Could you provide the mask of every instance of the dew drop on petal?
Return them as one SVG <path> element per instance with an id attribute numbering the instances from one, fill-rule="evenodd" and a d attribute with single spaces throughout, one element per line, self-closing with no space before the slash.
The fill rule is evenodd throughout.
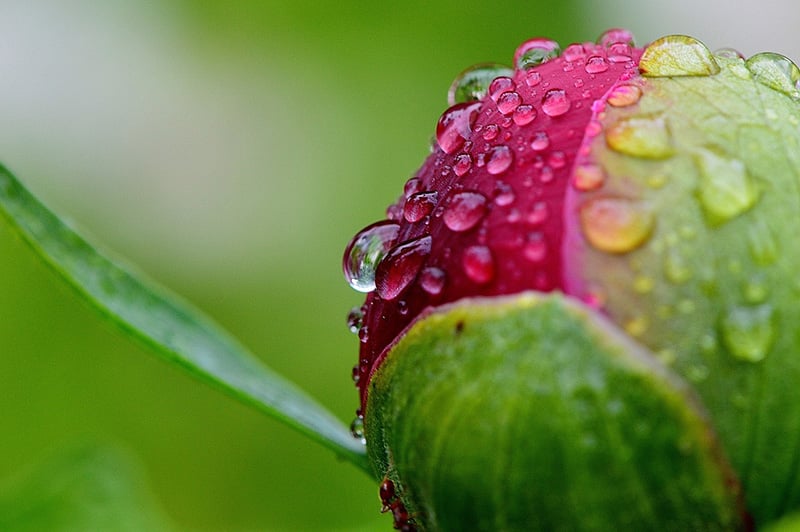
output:
<path id="1" fill-rule="evenodd" d="M 534 107 L 530 105 L 526 104 L 522 104 L 517 107 L 514 111 L 512 116 L 514 123 L 520 126 L 526 125 L 533 121 L 536 117 L 537 113 Z"/>
<path id="2" fill-rule="evenodd" d="M 601 56 L 596 55 L 587 59 L 586 63 L 584 67 L 585 71 L 590 74 L 597 74 L 605 72 L 609 69 L 609 64 L 605 58 Z"/>
<path id="3" fill-rule="evenodd" d="M 577 190 L 584 191 L 594 190 L 603 185 L 606 176 L 603 168 L 596 164 L 590 163 L 586 163 L 577 166 L 574 171 L 573 178 L 573 185 Z"/>
<path id="4" fill-rule="evenodd" d="M 486 164 L 486 168 L 489 173 L 493 175 L 499 175 L 506 171 L 510 166 L 513 160 L 513 154 L 507 146 L 502 145 L 494 147 Z"/>
<path id="5" fill-rule="evenodd" d="M 596 43 L 607 48 L 615 44 L 620 43 L 631 46 L 635 45 L 635 40 L 632 32 L 626 29 L 618 28 L 615 28 L 604 31 L 597 39 Z"/>
<path id="6" fill-rule="evenodd" d="M 570 109 L 570 101 L 563 89 L 550 89 L 545 94 L 542 101 L 542 109 L 544 113 L 551 117 L 556 117 L 564 114 Z"/>
<path id="7" fill-rule="evenodd" d="M 530 235 L 523 249 L 523 256 L 528 260 L 534 263 L 541 263 L 547 258 L 547 245 L 542 234 L 537 232 Z"/>
<path id="8" fill-rule="evenodd" d="M 496 205 L 501 206 L 505 206 L 509 205 L 515 201 L 515 195 L 513 189 L 510 185 L 502 182 L 498 182 L 496 186 L 495 191 L 494 201 Z"/>
<path id="9" fill-rule="evenodd" d="M 438 198 L 438 193 L 434 191 L 422 192 L 414 194 L 406 200 L 403 210 L 403 215 L 405 220 L 410 223 L 417 222 L 430 214 L 435 206 Z"/>
<path id="10" fill-rule="evenodd" d="M 431 295 L 437 295 L 441 293 L 444 287 L 446 280 L 446 275 L 444 271 L 439 268 L 433 267 L 427 267 L 420 272 L 420 277 L 419 279 L 420 285 L 424 291 Z"/>
<path id="11" fill-rule="evenodd" d="M 664 118 L 660 116 L 643 117 L 637 116 L 621 120 L 606 130 L 606 140 L 609 147 L 618 152 L 638 157 L 653 159 L 665 159 L 673 154 L 672 140 Z"/>
<path id="12" fill-rule="evenodd" d="M 485 196 L 477 192 L 467 191 L 463 191 L 455 193 L 448 198 L 442 217 L 445 224 L 450 230 L 458 232 L 466 231 L 476 226 L 486 213 L 487 207 L 487 200 Z"/>
<path id="13" fill-rule="evenodd" d="M 484 140 L 489 141 L 493 140 L 498 137 L 499 131 L 499 127 L 495 124 L 487 124 L 483 129 L 482 136 Z"/>
<path id="14" fill-rule="evenodd" d="M 437 143 L 445 153 L 451 154 L 461 148 L 470 137 L 472 132 L 472 128 L 478 116 L 479 110 L 481 106 L 480 102 L 455 104 L 444 112 L 437 123 L 436 132 Z"/>
<path id="15" fill-rule="evenodd" d="M 768 303 L 758 306 L 734 306 L 724 315 L 720 324 L 721 336 L 724 344 L 732 356 L 739 360 L 754 363 L 759 362 L 765 358 L 771 348 L 775 338 L 774 310 Z"/>
<path id="16" fill-rule="evenodd" d="M 560 50 L 558 43 L 552 40 L 544 38 L 535 38 L 524 42 L 516 50 L 514 56 L 514 61 L 517 68 L 521 70 L 526 70 L 539 65 L 551 59 L 558 57 Z"/>
<path id="17" fill-rule="evenodd" d="M 494 260 L 491 252 L 488 247 L 480 245 L 476 245 L 465 248 L 462 258 L 462 263 L 465 273 L 469 279 L 479 284 L 485 284 L 493 280 L 495 273 Z"/>
<path id="18" fill-rule="evenodd" d="M 703 76 L 713 75 L 719 72 L 720 68 L 709 49 L 701 42 L 691 37 L 680 35 L 670 35 L 659 39 L 648 45 L 644 51 L 639 63 L 639 69 L 645 77 Z"/>
<path id="19" fill-rule="evenodd" d="M 634 250 L 646 242 L 652 232 L 655 220 L 652 210 L 645 204 L 625 198 L 613 197 L 600 197 L 587 201 L 580 209 L 580 220 L 582 230 L 586 238 L 592 246 L 601 251 L 612 253 L 624 253 Z"/>
<path id="20" fill-rule="evenodd" d="M 399 233 L 399 224 L 389 221 L 381 221 L 367 227 L 354 236 L 345 251 L 343 259 L 343 271 L 346 279 L 352 288 L 361 292 L 369 292 L 375 289 L 375 273 L 378 266 L 391 248 Z"/>
<path id="21" fill-rule="evenodd" d="M 360 307 L 354 307 L 349 311 L 347 318 L 347 324 L 348 328 L 353 334 L 357 334 L 361 328 L 363 324 L 363 313 Z"/>
<path id="22" fill-rule="evenodd" d="M 532 207 L 530 211 L 525 218 L 525 222 L 532 226 L 542 225 L 547 219 L 548 215 L 548 206 L 546 202 L 542 201 L 537 201 Z"/>
<path id="23" fill-rule="evenodd" d="M 539 151 L 540 152 L 546 150 L 550 145 L 550 141 L 548 136 L 546 132 L 541 131 L 534 134 L 533 138 L 530 143 L 530 147 L 535 151 Z"/>
<path id="24" fill-rule="evenodd" d="M 573 43 L 565 48 L 562 55 L 565 60 L 569 62 L 573 62 L 582 59 L 586 56 L 586 51 L 584 45 L 579 43 Z"/>
<path id="25" fill-rule="evenodd" d="M 432 240 L 430 236 L 423 236 L 398 245 L 392 248 L 378 267 L 376 271 L 376 290 L 379 296 L 386 300 L 392 300 L 398 297 L 412 282 L 416 277 L 430 252 Z"/>
<path id="26" fill-rule="evenodd" d="M 567 156 L 564 152 L 559 150 L 560 151 L 555 151 L 549 154 L 547 158 L 547 164 L 554 169 L 559 169 L 563 168 L 566 164 L 567 160 Z"/>
<path id="27" fill-rule="evenodd" d="M 754 79 L 762 84 L 792 97 L 796 99 L 800 97 L 800 92 L 797 85 L 800 81 L 800 70 L 794 62 L 782 55 L 775 53 L 766 52 L 757 54 L 748 59 L 745 64 L 752 74 Z"/>
<path id="28" fill-rule="evenodd" d="M 638 102 L 642 95 L 642 91 L 637 85 L 620 85 L 613 89 L 607 98 L 607 103 L 615 107 L 624 107 L 632 105 Z"/>
<path id="29" fill-rule="evenodd" d="M 713 148 L 703 148 L 697 150 L 695 154 L 695 160 L 700 173 L 699 187 L 697 197 L 709 222 L 713 225 L 720 225 L 751 209 L 757 201 L 759 196 L 757 187 L 742 161 L 728 156 Z"/>
<path id="30" fill-rule="evenodd" d="M 488 92 L 492 100 L 496 102 L 503 93 L 516 90 L 515 82 L 509 77 L 505 76 L 501 76 L 494 79 L 489 86 Z"/>
<path id="31" fill-rule="evenodd" d="M 455 157 L 453 166 L 453 170 L 456 175 L 460 177 L 466 174 L 470 169 L 472 164 L 472 160 L 470 154 L 461 154 Z"/>
<path id="32" fill-rule="evenodd" d="M 488 63 L 476 65 L 464 71 L 453 81 L 448 92 L 448 104 L 451 106 L 455 104 L 480 100 L 485 96 L 492 81 L 498 77 L 508 77 L 512 75 L 514 71 L 503 65 Z"/>
<path id="33" fill-rule="evenodd" d="M 500 95 L 497 101 L 497 109 L 504 115 L 508 115 L 514 112 L 514 110 L 523 102 L 520 96 L 517 92 L 512 91 L 506 92 Z"/>
<path id="34" fill-rule="evenodd" d="M 533 87 L 539 85 L 541 82 L 541 75 L 537 70 L 532 70 L 527 72 L 525 76 L 525 82 L 528 87 Z"/>

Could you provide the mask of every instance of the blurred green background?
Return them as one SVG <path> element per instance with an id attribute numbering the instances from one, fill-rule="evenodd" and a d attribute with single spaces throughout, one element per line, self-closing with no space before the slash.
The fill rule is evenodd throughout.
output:
<path id="1" fill-rule="evenodd" d="M 166 0 L 144 3 L 88 0 L 27 2 L 2 0 L 0 6 L 0 159 L 38 195 L 100 242 L 208 312 L 275 369 L 293 379 L 348 423 L 358 403 L 349 370 L 356 361 L 357 341 L 344 327 L 346 312 L 363 298 L 348 288 L 339 271 L 342 249 L 355 231 L 377 219 L 424 157 L 451 80 L 465 67 L 481 61 L 510 62 L 515 46 L 527 38 L 544 34 L 563 43 L 593 39 L 608 26 L 630 27 L 643 43 L 667 33 L 692 33 L 713 48 L 734 45 L 747 55 L 766 49 L 800 58 L 798 9 L 788 2 L 739 3 L 735 14 L 723 1 L 701 5 L 684 1 L 658 7 L 630 2 L 408 2 L 382 5 L 369 2 L 228 2 Z M 200 384 L 160 362 L 105 323 L 46 270 L 4 224 L 0 229 L 0 410 L 4 416 L 0 444 L 0 479 L 77 441 L 106 441 L 135 455 L 161 507 L 180 530 L 390 530 L 390 517 L 378 515 L 377 483 L 290 430 Z"/>

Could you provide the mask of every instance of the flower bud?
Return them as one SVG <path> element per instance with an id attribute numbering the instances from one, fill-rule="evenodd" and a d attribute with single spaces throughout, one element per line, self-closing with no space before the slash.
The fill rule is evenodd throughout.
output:
<path id="1" fill-rule="evenodd" d="M 449 106 L 437 123 L 434 151 L 381 221 L 356 234 L 345 252 L 344 271 L 350 284 L 369 295 L 351 322 L 361 341 L 354 377 L 360 393 L 359 430 L 383 487 L 381 500 L 399 528 L 438 530 L 598 529 L 733 530 L 769 523 L 800 507 L 800 338 L 795 332 L 800 247 L 791 244 L 800 232 L 800 115 L 797 65 L 779 54 L 763 53 L 747 59 L 728 49 L 714 53 L 692 37 L 670 35 L 638 49 L 626 30 L 609 30 L 595 43 L 575 43 L 563 49 L 549 39 L 526 40 L 514 55 L 514 69 L 485 64 L 463 73 L 450 89 Z"/>

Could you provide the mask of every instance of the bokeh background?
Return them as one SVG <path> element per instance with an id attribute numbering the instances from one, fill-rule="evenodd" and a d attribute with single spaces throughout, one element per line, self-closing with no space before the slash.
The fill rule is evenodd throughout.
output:
<path id="1" fill-rule="evenodd" d="M 84 0 L 35 2 L 0 0 L 0 158 L 39 196 L 101 243 L 199 306 L 230 330 L 273 368 L 292 378 L 348 423 L 358 402 L 349 376 L 358 345 L 345 326 L 346 312 L 362 298 L 347 287 L 340 273 L 341 252 L 354 231 L 379 218 L 425 155 L 450 82 L 463 68 L 481 61 L 510 62 L 517 43 L 542 34 L 563 43 L 592 39 L 609 26 L 627 26 L 643 44 L 667 33 L 688 33 L 714 47 L 733 46 L 748 55 L 767 49 L 800 59 L 800 10 L 792 1 L 646 3 L 629 1 L 464 2 L 256 1 L 165 0 L 146 2 Z M 79 441 L 99 441 L 124 449 L 137 460 L 157 501 L 179 530 L 389 530 L 390 517 L 379 515 L 376 483 L 290 430 L 192 380 L 121 335 L 65 288 L 2 224 L 0 228 L 0 479 Z"/>

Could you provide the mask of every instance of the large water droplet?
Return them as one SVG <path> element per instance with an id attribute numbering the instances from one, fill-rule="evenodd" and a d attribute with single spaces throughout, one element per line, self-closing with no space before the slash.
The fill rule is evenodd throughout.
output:
<path id="1" fill-rule="evenodd" d="M 487 207 L 487 200 L 485 196 L 477 192 L 467 191 L 462 191 L 455 193 L 449 197 L 443 214 L 443 219 L 445 224 L 450 230 L 458 232 L 466 231 L 476 226 L 486 213 Z"/>
<path id="2" fill-rule="evenodd" d="M 635 45 L 635 40 L 631 31 L 621 28 L 612 28 L 602 33 L 598 38 L 596 43 L 606 48 L 619 43 L 631 46 Z"/>
<path id="3" fill-rule="evenodd" d="M 404 204 L 403 213 L 404 218 L 407 222 L 412 223 L 419 221 L 430 214 L 435 206 L 438 198 L 438 193 L 434 191 L 419 192 L 409 197 Z"/>
<path id="4" fill-rule="evenodd" d="M 508 115 L 514 112 L 514 110 L 523 102 L 520 96 L 517 92 L 512 91 L 501 94 L 497 101 L 497 109 L 504 115 Z"/>
<path id="5" fill-rule="evenodd" d="M 495 147 L 492 151 L 489 159 L 486 164 L 486 168 L 489 173 L 493 175 L 499 175 L 506 171 L 510 166 L 513 160 L 513 154 L 509 148 L 503 144 Z"/>
<path id="6" fill-rule="evenodd" d="M 526 104 L 522 104 L 517 107 L 514 111 L 512 116 L 514 123 L 520 126 L 527 125 L 535 119 L 537 115 L 535 108 L 531 105 Z"/>
<path id="7" fill-rule="evenodd" d="M 516 86 L 514 80 L 511 78 L 506 76 L 502 76 L 494 79 L 489 86 L 488 93 L 492 100 L 496 102 L 503 93 L 516 90 Z"/>
<path id="8" fill-rule="evenodd" d="M 632 117 L 621 120 L 606 130 L 606 140 L 609 147 L 621 153 L 638 157 L 654 159 L 662 159 L 671 156 L 673 152 L 671 137 L 663 116 L 651 116 L 649 117 Z"/>
<path id="9" fill-rule="evenodd" d="M 369 292 L 375 289 L 375 273 L 379 264 L 390 250 L 399 232 L 399 224 L 389 221 L 383 221 L 371 225 L 356 234 L 347 247 L 343 259 L 343 271 L 346 279 L 352 288 L 362 292 Z"/>
<path id="10" fill-rule="evenodd" d="M 580 43 L 573 43 L 565 48 L 562 55 L 565 60 L 569 62 L 573 62 L 585 58 L 586 52 L 584 45 Z"/>
<path id="11" fill-rule="evenodd" d="M 641 97 L 642 93 L 641 89 L 637 86 L 633 85 L 620 85 L 613 89 L 608 96 L 607 101 L 609 104 L 615 107 L 624 107 L 632 105 L 638 102 Z"/>
<path id="12" fill-rule="evenodd" d="M 481 106 L 480 102 L 455 104 L 444 112 L 437 123 L 436 132 L 437 143 L 445 153 L 451 154 L 461 148 L 470 137 L 472 132 L 472 128 L 478 116 L 479 110 Z"/>
<path id="13" fill-rule="evenodd" d="M 398 245 L 391 249 L 384 259 L 379 265 L 376 272 L 376 289 L 379 296 L 386 300 L 393 300 L 407 288 L 416 277 L 430 252 L 432 240 L 430 236 L 423 236 Z"/>
<path id="14" fill-rule="evenodd" d="M 467 277 L 478 284 L 485 284 L 493 280 L 495 274 L 494 261 L 491 251 L 488 247 L 479 245 L 471 246 L 464 250 L 462 257 L 462 264 Z"/>
<path id="15" fill-rule="evenodd" d="M 628 199 L 615 197 L 599 197 L 584 203 L 580 210 L 580 219 L 583 232 L 590 244 L 598 250 L 613 253 L 625 253 L 633 250 L 642 245 L 649 237 L 652 232 L 655 220 L 652 211 L 646 204 Z"/>
<path id="16" fill-rule="evenodd" d="M 366 444 L 366 442 L 363 416 L 359 415 L 352 421 L 350 428 L 351 434 L 363 444 Z"/>
<path id="17" fill-rule="evenodd" d="M 441 293 L 444 287 L 446 280 L 446 275 L 444 271 L 439 268 L 433 267 L 429 267 L 422 270 L 419 281 L 421 286 L 424 291 L 431 295 L 437 295 Z"/>
<path id="18" fill-rule="evenodd" d="M 719 225 L 728 221 L 753 207 L 758 198 L 758 189 L 746 169 L 742 161 L 728 156 L 716 148 L 701 148 L 696 151 L 695 160 L 700 172 L 700 178 L 697 196 L 709 222 L 714 225 Z"/>
<path id="19" fill-rule="evenodd" d="M 639 68 L 643 75 L 649 77 L 698 76 L 712 75 L 718 73 L 720 68 L 709 49 L 701 42 L 691 37 L 680 35 L 670 35 L 659 39 L 648 45 L 644 51 L 639 63 Z"/>
<path id="20" fill-rule="evenodd" d="M 557 42 L 543 38 L 535 38 L 527 41 L 520 45 L 515 52 L 514 57 L 515 64 L 519 70 L 523 70 L 530 69 L 558 56 L 560 52 L 560 48 Z"/>
<path id="21" fill-rule="evenodd" d="M 754 363 L 763 360 L 772 346 L 775 336 L 774 310 L 770 305 L 766 304 L 754 307 L 734 306 L 723 316 L 721 323 L 722 339 L 729 352 L 735 357 L 740 360 Z"/>
<path id="22" fill-rule="evenodd" d="M 476 65 L 464 71 L 454 80 L 449 89 L 448 94 L 448 104 L 451 106 L 455 104 L 480 100 L 485 96 L 492 81 L 498 77 L 508 77 L 512 75 L 514 71 L 503 65 L 489 63 Z"/>
<path id="23" fill-rule="evenodd" d="M 564 114 L 570 109 L 570 101 L 563 89 L 550 89 L 545 94 L 542 101 L 542 109 L 544 113 L 551 117 L 556 117 Z"/>
<path id="24" fill-rule="evenodd" d="M 472 157 L 468 154 L 464 153 L 459 155 L 455 158 L 453 166 L 453 170 L 456 175 L 460 177 L 466 174 L 470 170 L 472 163 Z"/>
<path id="25" fill-rule="evenodd" d="M 777 90 L 794 98 L 800 98 L 800 92 L 797 85 L 800 81 L 800 70 L 794 62 L 782 55 L 775 53 L 766 52 L 757 54 L 748 59 L 745 64 L 752 74 L 755 80 L 762 84 Z"/>

